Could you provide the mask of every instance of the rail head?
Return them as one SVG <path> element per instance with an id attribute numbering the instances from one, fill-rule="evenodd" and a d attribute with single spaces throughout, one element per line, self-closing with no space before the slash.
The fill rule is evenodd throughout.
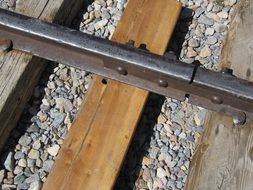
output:
<path id="1" fill-rule="evenodd" d="M 12 12 L 0 9 L 0 34 L 1 38 L 11 40 L 13 49 L 21 50 L 49 60 L 58 62 L 115 80 L 132 85 L 166 96 L 172 97 L 182 101 L 188 98 L 191 103 L 216 111 L 222 112 L 236 116 L 244 114 L 249 118 L 253 119 L 253 83 L 238 78 L 228 73 L 211 71 L 200 67 L 198 64 L 189 64 L 183 63 L 175 59 L 173 54 L 168 54 L 166 57 L 153 54 L 145 50 L 131 46 L 117 43 L 54 24 L 49 23 Z"/>

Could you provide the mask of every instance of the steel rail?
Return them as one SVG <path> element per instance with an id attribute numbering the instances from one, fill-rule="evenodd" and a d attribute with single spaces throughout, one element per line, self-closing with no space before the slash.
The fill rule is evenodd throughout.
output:
<path id="1" fill-rule="evenodd" d="M 12 41 L 13 49 L 21 50 L 49 60 L 58 62 L 83 70 L 103 76 L 107 78 L 116 80 L 166 96 L 182 100 L 188 97 L 190 102 L 215 111 L 218 111 L 237 116 L 242 116 L 247 115 L 248 118 L 253 118 L 253 83 L 237 78 L 229 73 L 212 71 L 202 68 L 197 65 L 183 63 L 175 59 L 174 55 L 170 54 L 166 57 L 153 54 L 145 50 L 136 48 L 132 46 L 120 44 L 61 26 L 45 22 L 29 17 L 12 12 L 0 9 L 0 38 L 8 39 Z"/>

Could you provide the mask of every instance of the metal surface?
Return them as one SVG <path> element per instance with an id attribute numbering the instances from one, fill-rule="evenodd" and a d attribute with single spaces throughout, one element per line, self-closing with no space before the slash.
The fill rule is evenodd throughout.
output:
<path id="1" fill-rule="evenodd" d="M 190 102 L 212 110 L 224 112 L 235 116 L 239 113 L 245 113 L 248 118 L 253 118 L 253 83 L 234 77 L 230 72 L 216 72 L 207 70 L 196 65 L 185 64 L 175 59 L 174 54 L 168 54 L 163 57 L 145 51 L 146 47 L 144 43 L 139 50 L 133 47 L 134 42 L 129 42 L 128 45 L 123 45 L 73 30 L 57 25 L 48 23 L 35 19 L 0 9 L 0 35 L 2 38 L 9 39 L 13 42 L 13 48 L 34 54 L 41 57 L 100 75 L 145 89 L 159 94 L 182 100 L 188 97 Z"/>

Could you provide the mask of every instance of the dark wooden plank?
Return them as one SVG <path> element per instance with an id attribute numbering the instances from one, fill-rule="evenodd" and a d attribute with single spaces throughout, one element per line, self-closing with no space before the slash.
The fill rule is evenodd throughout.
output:
<path id="1" fill-rule="evenodd" d="M 11 131 L 16 125 L 18 121 L 26 103 L 30 98 L 34 88 L 37 83 L 46 64 L 45 60 L 34 57 L 32 55 L 16 51 L 10 51 L 12 52 L 0 54 L 0 124 L 0 151 L 5 143 Z M 83 0 L 78 0 L 74 1 L 70 0 L 19 0 L 16 6 L 16 12 L 51 22 L 57 22 L 65 25 L 69 25 L 74 17 L 82 7 Z"/>

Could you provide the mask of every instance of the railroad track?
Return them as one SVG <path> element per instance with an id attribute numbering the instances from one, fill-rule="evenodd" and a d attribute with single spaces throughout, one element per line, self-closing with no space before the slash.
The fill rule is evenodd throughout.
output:
<path id="1" fill-rule="evenodd" d="M 140 117 L 148 95 L 147 91 L 131 86 L 110 80 L 95 76 L 78 115 L 73 124 L 67 138 L 63 144 L 52 171 L 42 189 L 112 189 L 117 177 L 125 155 Z M 137 48 L 142 44 L 146 44 L 151 52 L 162 55 L 165 51 L 181 9 L 180 4 L 176 1 L 160 2 L 144 1 L 130 1 L 124 14 L 111 40 L 126 44 L 130 40 L 134 40 Z M 202 168 L 205 169 L 205 162 L 210 162 L 210 159 L 203 158 L 201 154 L 203 147 L 207 145 L 202 141 L 199 151 L 193 164 L 188 183 L 186 188 L 193 189 L 213 189 L 210 183 L 201 184 L 197 179 L 192 179 L 193 175 L 202 173 Z M 226 135 L 232 131 L 227 125 L 232 127 L 231 118 L 219 115 L 209 117 L 213 118 L 217 117 L 222 119 L 210 119 L 211 125 L 215 125 L 215 131 L 226 128 Z M 240 135 L 249 136 L 251 128 L 249 122 L 244 128 L 238 128 Z M 237 43 L 243 41 L 241 36 L 246 36 L 249 40 L 252 35 L 248 35 L 237 29 Z M 8 124 L 4 129 L 2 134 L 4 142 L 11 128 Z M 28 65 L 23 66 L 29 68 L 29 64 L 34 65 L 33 58 L 25 57 L 21 61 L 25 60 Z M 12 123 L 12 115 L 20 110 L 16 108 L 17 110 L 11 110 L 12 114 L 8 114 L 9 118 L 4 121 Z M 250 138 L 239 145 L 240 149 L 243 146 L 250 147 Z M 213 181 L 220 180 L 218 174 L 210 177 Z M 212 153 L 216 143 L 208 149 L 207 154 Z M 240 176 L 232 172 L 233 177 L 235 174 L 238 180 L 236 183 L 241 184 Z M 22 80 L 20 79 L 25 72 L 26 68 L 24 68 L 19 76 L 18 81 Z M 242 184 L 243 188 L 248 188 L 251 182 Z M 234 151 L 233 146 L 227 151 L 227 155 Z M 45 6 L 51 9 L 52 7 L 49 0 Z M 238 10 L 241 10 L 245 2 L 238 5 Z M 244 8 L 245 12 L 250 16 L 250 9 Z M 231 43 L 230 46 L 237 48 L 239 44 Z M 37 82 L 30 81 L 27 85 L 32 86 Z M 214 164 L 212 161 L 211 166 L 215 165 L 219 168 L 219 162 Z M 204 178 L 211 175 L 209 172 L 207 175 L 199 176 Z M 30 92 L 27 92 L 24 99 L 28 98 Z M 214 134 L 207 132 L 207 138 Z M 41 68 L 34 69 L 42 70 L 44 64 L 41 64 Z M 233 23 L 236 27 L 242 23 Z M 242 157 L 234 157 L 235 161 Z M 76 9 L 76 3 L 71 9 Z M 232 65 L 235 72 L 237 67 Z M 13 89 L 16 85 L 9 94 L 13 96 Z M 249 133 L 245 134 L 242 130 L 243 129 Z M 252 150 L 248 147 L 245 152 Z M 144 26 L 147 30 L 141 31 Z M 252 63 L 245 61 L 249 66 Z M 9 56 L 13 51 L 4 56 Z M 59 6 L 62 8 L 65 2 Z M 223 125 L 217 125 L 222 121 Z M 224 146 L 228 144 L 222 141 Z M 210 173 L 214 168 L 210 167 Z M 170 18 L 171 23 L 166 21 Z M 202 161 L 199 166 L 198 160 Z M 10 56 L 17 56 L 15 53 Z M 59 4 L 55 5 L 52 3 L 56 8 Z M 161 31 L 156 29 L 161 27 Z M 226 59 L 232 59 L 227 56 Z M 230 140 L 233 141 L 233 135 Z M 141 10 L 136 12 L 135 9 Z M 46 20 L 50 19 L 45 16 Z M 54 16 L 58 15 L 54 12 Z M 240 78 L 244 78 L 242 74 Z M 24 56 L 29 56 L 22 53 Z M 237 144 L 230 143 L 236 146 Z"/>

